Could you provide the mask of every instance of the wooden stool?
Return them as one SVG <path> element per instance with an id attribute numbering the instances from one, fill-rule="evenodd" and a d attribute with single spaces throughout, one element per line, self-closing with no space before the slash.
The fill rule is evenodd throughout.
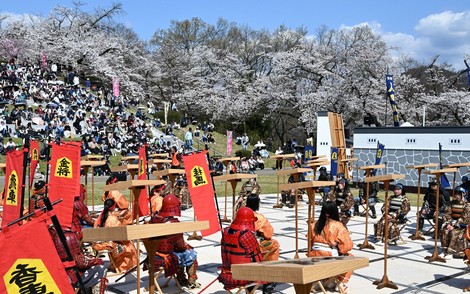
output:
<path id="1" fill-rule="evenodd" d="M 243 293 L 243 291 L 247 294 L 254 294 L 256 290 L 257 290 L 260 285 L 255 283 L 244 286 L 241 286 L 237 288 L 238 290 L 234 293 L 237 294 Z M 228 294 L 233 294 L 230 290 L 226 290 Z M 251 287 L 254 287 L 250 290 L 251 289 L 247 289 Z"/>

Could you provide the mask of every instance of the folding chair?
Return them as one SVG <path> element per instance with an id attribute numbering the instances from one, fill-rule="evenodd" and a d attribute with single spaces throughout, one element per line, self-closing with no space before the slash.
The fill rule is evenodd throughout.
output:
<path id="1" fill-rule="evenodd" d="M 162 289 L 160 288 L 164 288 L 168 287 L 172 279 L 174 279 L 175 283 L 179 290 L 177 293 L 179 293 L 183 291 L 183 289 L 181 285 L 176 277 L 176 274 L 174 274 L 166 278 L 166 280 L 162 286 L 160 286 L 158 282 L 158 278 L 164 273 L 164 269 L 165 268 L 161 267 L 155 272 L 154 278 L 154 282 L 155 288 L 158 292 L 159 294 L 163 294 Z"/>
<path id="2" fill-rule="evenodd" d="M 318 287 L 319 289 L 320 287 L 321 292 L 325 294 L 328 292 L 325 290 L 325 286 L 327 286 L 331 284 L 332 283 L 334 283 L 335 287 L 335 289 L 338 289 L 340 293 L 344 294 L 346 293 L 343 287 L 341 282 L 336 279 L 336 276 L 332 276 L 334 277 L 330 277 L 323 280 L 314 282 L 314 283 L 310 292 L 316 292 Z"/>

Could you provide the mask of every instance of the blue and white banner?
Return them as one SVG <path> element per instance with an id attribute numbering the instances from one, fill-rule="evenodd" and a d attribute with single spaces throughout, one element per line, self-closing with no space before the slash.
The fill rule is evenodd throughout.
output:
<path id="1" fill-rule="evenodd" d="M 398 117 L 397 104 L 395 98 L 394 86 L 393 75 L 388 75 L 387 73 L 386 78 L 387 95 L 389 98 L 393 114 L 393 119 L 394 125 L 395 127 L 399 127 L 400 125 Z"/>
<path id="2" fill-rule="evenodd" d="M 381 162 L 382 157 L 383 157 L 385 145 L 378 142 L 377 147 L 376 155 L 375 160 L 375 165 L 379 165 Z M 373 177 L 375 174 L 376 176 L 376 170 L 375 168 L 372 172 Z"/>
<path id="3" fill-rule="evenodd" d="M 443 188 L 447 188 L 451 187 L 451 186 L 445 174 L 441 174 L 440 184 Z M 440 142 L 439 145 L 439 166 L 441 170 L 443 168 L 442 151 L 442 146 Z"/>
<path id="4" fill-rule="evenodd" d="M 338 165 L 338 148 L 335 148 L 331 147 L 331 160 L 330 173 L 332 177 L 337 175 Z"/>

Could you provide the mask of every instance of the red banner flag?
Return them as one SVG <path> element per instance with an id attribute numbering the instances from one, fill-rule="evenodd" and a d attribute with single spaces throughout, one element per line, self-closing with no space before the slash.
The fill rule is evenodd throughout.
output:
<path id="1" fill-rule="evenodd" d="M 0 251 L 2 254 L 0 261 L 0 274 L 3 278 L 0 281 L 0 293 L 16 294 L 19 293 L 75 293 L 69 281 L 64 265 L 61 261 L 56 250 L 52 239 L 48 231 L 46 223 L 42 220 L 46 215 L 44 214 L 38 218 L 34 219 L 22 225 L 14 228 L 9 228 L 0 232 Z"/>
<path id="2" fill-rule="evenodd" d="M 39 142 L 35 140 L 31 140 L 30 143 L 30 172 L 29 183 L 30 187 L 32 186 L 36 169 L 39 162 L 40 155 Z"/>
<path id="3" fill-rule="evenodd" d="M 207 151 L 183 156 L 184 160 L 184 165 L 186 176 L 188 183 L 188 187 L 195 214 L 196 220 L 200 221 L 204 220 L 208 220 L 210 225 L 209 229 L 201 231 L 202 236 L 208 236 L 220 230 L 220 224 L 218 218 L 218 214 L 214 199 L 214 192 L 206 155 Z"/>
<path id="4" fill-rule="evenodd" d="M 63 199 L 62 202 L 55 206 L 55 210 L 62 227 L 71 227 L 74 199 L 75 197 L 80 195 L 80 157 L 81 143 L 77 142 L 66 142 L 68 143 L 60 144 L 52 143 L 52 154 L 50 164 L 49 197 L 52 203 L 53 202 L 59 199 Z"/>
<path id="5" fill-rule="evenodd" d="M 146 153 L 147 145 L 143 145 L 143 146 L 139 148 L 138 174 L 138 179 L 141 180 L 146 180 L 147 178 L 147 170 L 148 166 Z M 139 213 L 140 216 L 148 215 L 149 213 L 149 208 L 148 191 L 146 186 L 145 188 L 141 190 L 138 201 Z"/>
<path id="6" fill-rule="evenodd" d="M 7 152 L 6 159 L 5 188 L 5 195 L 3 207 L 3 212 L 2 225 L 5 226 L 10 222 L 20 218 L 22 208 L 21 202 L 22 204 L 23 191 L 22 187 L 24 174 L 24 149 L 22 150 L 15 150 Z"/>
<path id="7" fill-rule="evenodd" d="M 233 140 L 232 135 L 232 131 L 227 131 L 227 155 L 230 156 L 232 152 L 232 144 Z"/>

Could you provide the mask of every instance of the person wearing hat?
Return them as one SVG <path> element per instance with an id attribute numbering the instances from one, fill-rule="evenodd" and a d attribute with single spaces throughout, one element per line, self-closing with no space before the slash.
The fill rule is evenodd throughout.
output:
<path id="1" fill-rule="evenodd" d="M 444 223 L 441 232 L 441 237 L 442 257 L 449 257 L 463 258 L 466 245 L 464 241 L 463 236 L 470 221 L 470 204 L 463 198 L 466 192 L 465 189 L 459 186 L 454 189 L 454 199 L 447 204 L 444 209 L 443 221 Z"/>
<path id="2" fill-rule="evenodd" d="M 329 200 L 336 203 L 337 207 L 338 205 L 340 220 L 346 228 L 348 223 L 351 216 L 351 209 L 354 204 L 354 198 L 352 194 L 349 189 L 348 182 L 345 178 L 341 178 L 338 182 L 337 186 L 335 190 L 330 191 L 329 196 Z"/>
<path id="3" fill-rule="evenodd" d="M 422 230 L 424 225 L 424 219 L 428 219 L 434 221 L 435 219 L 437 196 L 438 183 L 435 178 L 428 182 L 429 186 L 427 191 L 423 198 L 423 203 L 422 207 L 420 211 L 419 224 L 419 229 Z M 443 193 L 439 193 L 439 208 L 437 209 L 439 214 L 442 214 L 446 202 Z M 439 232 L 442 226 L 442 219 L 443 218 L 439 217 L 437 227 Z"/>
<path id="4" fill-rule="evenodd" d="M 458 186 L 461 187 L 467 192 L 464 195 L 464 200 L 465 198 L 468 202 L 469 201 L 468 196 L 469 196 L 468 193 L 470 189 L 470 184 L 468 176 L 463 176 L 461 180 L 461 184 Z"/>
<path id="5" fill-rule="evenodd" d="M 247 207 L 241 207 L 238 211 L 236 216 L 230 226 L 224 229 L 221 241 L 221 250 L 222 268 L 217 280 L 224 285 L 224 290 L 230 290 L 241 286 L 245 286 L 253 283 L 253 281 L 241 280 L 236 280 L 232 279 L 231 264 L 238 264 L 256 262 L 262 261 L 263 259 L 258 241 L 255 236 L 255 223 L 256 219 L 253 210 Z"/>
<path id="6" fill-rule="evenodd" d="M 309 257 L 328 256 L 353 256 L 349 252 L 353 249 L 353 244 L 349 232 L 345 227 L 340 220 L 336 203 L 332 201 L 326 201 L 322 206 L 320 215 L 317 221 L 313 222 L 311 232 L 311 241 L 312 246 Z M 346 284 L 349 280 L 353 272 L 348 272 L 339 275 L 334 279 L 339 282 L 342 290 L 340 292 L 345 293 L 349 290 Z M 325 285 L 329 288 L 333 288 L 337 285 L 334 282 L 330 285 Z"/>
<path id="7" fill-rule="evenodd" d="M 154 267 L 158 268 L 164 266 L 166 278 L 176 273 L 177 279 L 181 286 L 191 289 L 199 288 L 201 285 L 197 280 L 197 272 L 198 264 L 196 251 L 188 244 L 185 241 L 182 233 L 175 234 L 161 237 L 158 238 L 159 241 L 157 247 Z M 176 217 L 181 216 L 181 203 L 177 197 L 173 194 L 169 194 L 164 197 L 162 204 L 162 207 L 158 214 L 154 215 L 152 222 L 155 223 L 176 223 L 180 221 Z"/>
<path id="8" fill-rule="evenodd" d="M 94 244 L 93 247 L 96 251 L 110 250 L 110 259 L 112 259 L 112 268 L 117 272 L 125 272 L 131 269 L 137 265 L 137 252 L 133 242 L 128 240 L 115 240 L 107 242 L 99 242 Z M 117 227 L 124 226 L 127 224 L 122 222 L 120 218 L 115 215 L 119 213 L 119 208 L 116 202 L 112 199 L 106 199 L 104 202 L 104 206 L 103 210 L 95 222 L 94 227 Z"/>
<path id="9" fill-rule="evenodd" d="M 374 225 L 374 234 L 375 240 L 380 240 L 380 241 L 384 238 L 385 230 L 387 230 L 388 234 L 388 241 L 396 243 L 400 237 L 400 231 L 399 224 L 405 224 L 407 221 L 406 215 L 410 210 L 410 201 L 405 195 L 404 187 L 402 183 L 397 183 L 394 188 L 393 193 L 388 199 L 388 213 L 385 209 L 385 203 L 381 209 L 383 215 L 379 221 Z M 388 227 L 389 228 L 385 229 L 385 217 L 389 218 L 388 219 Z"/>

